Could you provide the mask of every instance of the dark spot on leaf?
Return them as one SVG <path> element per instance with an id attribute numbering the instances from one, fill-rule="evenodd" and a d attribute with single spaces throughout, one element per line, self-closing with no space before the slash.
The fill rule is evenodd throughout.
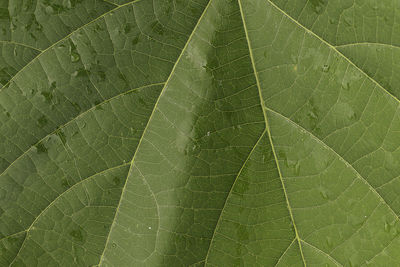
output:
<path id="1" fill-rule="evenodd" d="M 133 38 L 131 43 L 133 44 L 131 45 L 136 45 L 139 41 L 139 36 L 135 36 L 137 37 Z"/>
<path id="2" fill-rule="evenodd" d="M 71 104 L 75 109 L 79 114 L 81 110 L 81 108 L 78 103 L 72 102 Z"/>
<path id="3" fill-rule="evenodd" d="M 322 71 L 324 72 L 328 72 L 330 68 L 331 67 L 327 64 L 326 64 L 322 67 Z"/>
<path id="4" fill-rule="evenodd" d="M 32 33 L 30 33 L 30 35 L 32 38 L 33 39 L 36 41 L 37 41 L 37 37 Z"/>
<path id="5" fill-rule="evenodd" d="M 97 72 L 100 78 L 100 81 L 105 81 L 106 77 L 106 73 L 104 71 L 100 70 Z"/>
<path id="6" fill-rule="evenodd" d="M 67 180 L 65 179 L 64 178 L 61 182 L 61 186 L 65 188 L 69 188 L 70 186 Z"/>
<path id="7" fill-rule="evenodd" d="M 48 150 L 47 149 L 44 145 L 43 143 L 40 143 L 35 146 L 36 148 L 38 153 L 47 153 Z"/>
<path id="8" fill-rule="evenodd" d="M 310 2 L 315 13 L 320 14 L 322 13 L 324 8 L 326 4 L 324 0 L 310 0 Z"/>
<path id="9" fill-rule="evenodd" d="M 80 242 L 84 242 L 84 236 L 81 229 L 75 229 L 77 230 L 73 230 L 69 233 L 73 238 L 74 240 Z"/>
<path id="10" fill-rule="evenodd" d="M 119 177 L 115 177 L 114 176 L 113 181 L 115 185 L 118 185 L 122 182 L 121 181 Z"/>
<path id="11" fill-rule="evenodd" d="M 163 35 L 164 33 L 164 29 L 163 25 L 161 25 L 157 20 L 155 23 L 154 21 L 151 25 L 152 28 L 154 32 L 155 32 L 160 35 Z"/>
<path id="12" fill-rule="evenodd" d="M 104 110 L 101 104 L 101 101 L 97 100 L 94 102 L 95 106 L 95 110 Z"/>
<path id="13" fill-rule="evenodd" d="M 118 77 L 124 81 L 126 83 L 128 83 L 128 81 L 126 77 L 123 73 L 119 73 L 118 76 Z"/>
<path id="14" fill-rule="evenodd" d="M 53 96 L 52 92 L 44 91 L 40 93 L 42 94 L 40 95 L 44 96 L 45 100 L 47 103 L 51 103 Z"/>
<path id="15" fill-rule="evenodd" d="M 88 76 L 88 72 L 85 68 L 81 68 L 72 73 L 72 76 L 80 78 L 78 77 L 86 77 Z"/>
<path id="16" fill-rule="evenodd" d="M 46 117 L 44 115 L 40 117 L 37 121 L 38 126 L 42 128 L 43 127 L 46 125 L 47 125 L 48 121 Z"/>
<path id="17" fill-rule="evenodd" d="M 65 146 L 66 143 L 66 137 L 63 131 L 62 130 L 58 130 L 56 133 L 56 134 L 60 139 Z"/>
<path id="18" fill-rule="evenodd" d="M 130 24 L 126 24 L 124 28 L 124 33 L 127 34 L 131 31 L 132 27 L 132 25 Z"/>
<path id="19" fill-rule="evenodd" d="M 239 240 L 245 243 L 249 240 L 249 235 L 248 231 L 244 225 L 239 225 L 237 228 L 237 235 Z"/>
<path id="20" fill-rule="evenodd" d="M 80 59 L 80 55 L 78 53 L 74 52 L 72 52 L 71 55 L 71 62 L 75 63 L 79 61 Z"/>
<path id="21" fill-rule="evenodd" d="M 93 91 L 91 86 L 86 86 L 86 90 L 89 95 L 92 94 Z"/>

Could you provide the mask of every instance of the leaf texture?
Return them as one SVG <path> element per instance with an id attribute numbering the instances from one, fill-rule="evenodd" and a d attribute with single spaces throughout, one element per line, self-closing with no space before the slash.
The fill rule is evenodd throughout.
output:
<path id="1" fill-rule="evenodd" d="M 396 0 L 371 1 L 283 0 L 154 0 L 22 1 L 0 0 L 0 120 L 0 266 L 373 266 L 400 266 L 400 200 L 400 119 L 399 112 L 400 4 Z"/>

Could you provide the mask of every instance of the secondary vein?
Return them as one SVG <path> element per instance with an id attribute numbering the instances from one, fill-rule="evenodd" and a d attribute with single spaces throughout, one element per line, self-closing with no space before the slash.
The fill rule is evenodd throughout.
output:
<path id="1" fill-rule="evenodd" d="M 397 219 L 400 223 L 400 219 L 399 216 L 385 200 L 376 190 L 359 172 L 346 160 L 331 147 L 329 146 L 323 141 L 317 137 L 312 133 L 298 124 L 293 121 L 289 118 L 278 112 L 270 108 L 265 108 L 268 110 L 280 116 L 289 122 L 302 130 L 308 134 L 315 140 L 319 143 L 324 147 L 331 151 L 343 162 L 348 166 L 356 173 L 356 177 L 360 179 L 364 183 L 368 186 L 371 191 L 377 196 L 381 203 L 388 207 L 389 211 L 394 215 L 396 220 Z"/>
<path id="2" fill-rule="evenodd" d="M 0 92 L 6 88 L 16 76 L 24 70 L 30 65 L 38 59 L 38 58 L 61 42 L 66 40 L 74 34 L 79 31 L 83 28 L 106 16 L 107 15 L 125 6 L 126 6 L 142 0 L 135 0 L 133 1 L 132 1 L 116 7 L 110 10 L 94 19 L 87 23 L 79 27 L 64 37 L 54 43 L 45 49 L 43 50 L 23 67 L 12 77 L 11 77 L 9 81 L 3 85 L 3 86 L 0 90 Z"/>
<path id="3" fill-rule="evenodd" d="M 275 150 L 269 125 L 268 120 L 265 104 L 263 99 L 262 94 L 261 88 L 258 75 L 255 64 L 254 57 L 252 51 L 250 40 L 248 34 L 247 26 L 245 20 L 242 7 L 241 0 L 238 0 L 244 29 L 248 46 L 251 61 L 259 93 L 259 96 L 264 116 L 266 127 L 266 131 L 268 132 L 268 136 L 275 161 L 279 175 L 287 206 L 289 213 L 293 226 L 295 232 L 295 236 L 297 240 L 302 260 L 305 267 L 307 266 L 306 263 L 298 231 L 294 218 L 292 210 L 286 189 L 281 170 L 280 169 L 279 162 Z"/>
<path id="4" fill-rule="evenodd" d="M 133 92 L 142 89 L 153 86 L 162 85 L 165 83 L 163 82 L 159 83 L 149 84 L 147 85 L 131 89 L 125 92 L 123 92 L 110 98 L 106 99 L 103 101 L 95 105 L 83 112 L 72 118 L 63 124 L 58 126 L 57 128 L 33 144 L 27 149 L 19 156 L 10 163 L 4 171 L 0 173 L 0 177 L 14 164 L 25 155 L 34 147 L 38 144 L 43 141 L 49 136 L 56 133 L 58 131 L 63 128 L 64 128 L 71 123 L 82 117 L 86 114 L 94 110 L 100 106 L 113 100 L 119 97 Z"/>
<path id="5" fill-rule="evenodd" d="M 265 135 L 266 131 L 267 130 L 264 130 L 258 139 L 249 153 L 243 164 L 235 178 L 235 179 L 228 193 L 223 206 L 222 208 L 215 227 L 213 233 L 212 237 L 210 241 L 207 253 L 205 260 L 205 264 L 207 263 L 209 255 L 211 248 L 211 246 L 221 219 L 223 211 L 224 210 L 229 198 L 238 179 L 247 163 L 248 162 L 259 143 Z"/>
<path id="6" fill-rule="evenodd" d="M 119 202 L 116 209 L 113 221 L 108 234 L 102 254 L 99 261 L 99 266 L 101 265 L 104 259 L 104 254 L 109 243 L 111 234 L 115 226 L 116 219 L 120 210 L 120 206 L 124 197 L 126 191 L 126 187 L 128 183 L 129 177 L 133 169 L 134 163 L 142 142 L 151 122 L 159 103 L 160 99 L 163 94 L 173 75 L 179 62 L 187 48 L 197 29 L 204 15 L 208 9 L 210 5 L 212 0 L 209 0 L 208 4 L 204 9 L 192 31 L 190 35 L 174 65 L 157 99 L 151 114 L 145 127 L 136 149 L 133 155 L 132 159 L 130 163 L 130 168 L 128 172 L 127 177 L 124 184 Z"/>
<path id="7" fill-rule="evenodd" d="M 274 3 L 270 0 L 266 0 L 268 3 L 285 16 L 293 22 L 298 26 L 318 39 L 329 47 L 358 70 L 362 73 L 370 80 L 374 83 L 382 90 L 400 104 L 400 100 L 383 87 L 383 86 L 370 76 L 353 62 L 336 48 L 335 46 L 331 44 L 315 33 L 303 25 L 288 14 Z"/>

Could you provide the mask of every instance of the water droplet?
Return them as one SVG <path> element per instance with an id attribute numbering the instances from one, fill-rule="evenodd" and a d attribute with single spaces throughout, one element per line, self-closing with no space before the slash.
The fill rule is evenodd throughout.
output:
<path id="1" fill-rule="evenodd" d="M 86 122 L 81 120 L 79 120 L 78 119 L 77 124 L 80 129 L 84 129 L 86 126 Z"/>
<path id="2" fill-rule="evenodd" d="M 153 228 L 149 226 L 148 229 L 151 230 Z"/>
<path id="3" fill-rule="evenodd" d="M 45 8 L 45 12 L 48 14 L 53 14 L 54 13 L 54 9 L 50 6 L 48 6 Z"/>
<path id="4" fill-rule="evenodd" d="M 384 223 L 384 228 L 385 232 L 390 232 L 391 227 L 389 223 L 387 222 Z"/>
<path id="5" fill-rule="evenodd" d="M 72 54 L 71 52 L 71 62 L 73 62 L 74 63 L 79 61 L 80 59 L 80 57 L 78 53 L 73 52 Z"/>
<path id="6" fill-rule="evenodd" d="M 331 248 L 333 244 L 331 237 L 328 236 L 326 239 L 326 242 L 327 246 Z"/>
<path id="7" fill-rule="evenodd" d="M 348 117 L 349 120 L 356 120 L 357 119 L 357 115 L 354 111 L 350 111 L 352 112 L 349 112 Z"/>
<path id="8" fill-rule="evenodd" d="M 389 18 L 386 16 L 384 16 L 384 20 L 387 24 L 389 22 Z"/>
<path id="9" fill-rule="evenodd" d="M 342 88 L 347 91 L 351 90 L 350 89 L 350 83 L 348 82 L 344 83 L 342 83 Z"/>
<path id="10" fill-rule="evenodd" d="M 70 0 L 68 0 L 65 2 L 67 3 L 63 5 L 68 9 L 71 9 L 72 8 L 72 4 Z"/>
<path id="11" fill-rule="evenodd" d="M 296 176 L 297 174 L 297 177 L 300 173 L 300 163 L 301 162 L 297 161 L 294 167 L 294 172 Z"/>
<path id="12" fill-rule="evenodd" d="M 23 11 L 28 11 L 30 7 L 29 5 L 25 3 L 23 6 Z"/>
<path id="13" fill-rule="evenodd" d="M 314 120 L 318 119 L 318 117 L 314 110 L 310 110 L 307 114 L 307 116 L 308 116 L 310 120 Z"/>
<path id="14" fill-rule="evenodd" d="M 328 72 L 330 68 L 331 67 L 327 64 L 326 64 L 322 67 L 322 71 L 324 72 Z"/>
<path id="15" fill-rule="evenodd" d="M 86 86 L 86 90 L 88 94 L 89 95 L 93 93 L 93 91 L 91 87 L 92 86 Z"/>
<path id="16" fill-rule="evenodd" d="M 351 26 L 352 25 L 352 21 L 348 18 L 346 17 L 345 16 L 344 21 L 347 26 Z"/>
<path id="17" fill-rule="evenodd" d="M 321 196 L 325 199 L 328 199 L 328 195 L 326 191 L 323 189 L 320 191 Z"/>
<path id="18" fill-rule="evenodd" d="M 64 178 L 61 182 L 61 186 L 65 188 L 69 188 L 70 186 L 67 180 L 65 179 Z"/>

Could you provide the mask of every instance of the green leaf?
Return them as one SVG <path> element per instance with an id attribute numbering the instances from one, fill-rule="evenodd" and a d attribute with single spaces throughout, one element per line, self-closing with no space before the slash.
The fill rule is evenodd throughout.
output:
<path id="1" fill-rule="evenodd" d="M 353 1 L 303 0 L 152 0 L 86 0 L 28 1 L 0 0 L 0 193 L 0 266 L 376 266 L 400 266 L 400 200 L 400 118 L 399 113 L 400 3 L 388 0 Z"/>

